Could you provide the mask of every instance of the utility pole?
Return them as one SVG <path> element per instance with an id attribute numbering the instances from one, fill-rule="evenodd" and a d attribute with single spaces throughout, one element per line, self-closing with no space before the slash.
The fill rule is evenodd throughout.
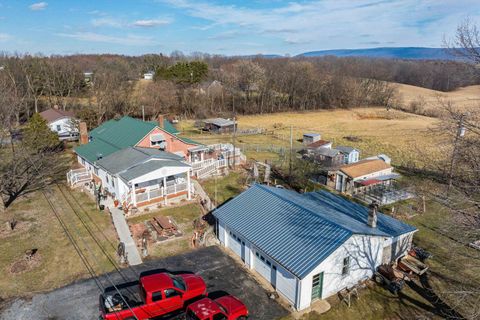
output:
<path id="1" fill-rule="evenodd" d="M 465 119 L 468 115 L 468 113 L 463 113 L 460 117 L 455 138 L 453 145 L 453 149 L 451 157 L 449 172 L 448 179 L 448 183 L 446 195 L 448 196 L 451 188 L 453 184 L 453 170 L 455 163 L 456 157 L 456 153 L 458 145 L 459 139 L 465 135 L 465 131 L 466 131 L 464 124 Z"/>
<path id="2" fill-rule="evenodd" d="M 289 182 L 291 182 L 292 173 L 293 169 L 292 159 L 293 153 L 293 127 L 291 124 L 290 129 L 290 148 L 289 165 Z"/>
<path id="3" fill-rule="evenodd" d="M 236 156 L 236 150 L 235 152 L 236 146 L 235 147 L 236 142 L 236 118 L 235 103 L 234 96 L 232 93 L 233 116 L 233 155 L 233 170 L 235 170 Z"/>
<path id="4" fill-rule="evenodd" d="M 145 108 L 143 104 L 142 107 L 142 120 L 145 121 Z"/>

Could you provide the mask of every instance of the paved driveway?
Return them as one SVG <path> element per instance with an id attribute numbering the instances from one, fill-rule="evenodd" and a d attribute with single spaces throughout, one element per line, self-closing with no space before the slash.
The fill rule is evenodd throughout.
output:
<path id="1" fill-rule="evenodd" d="M 133 267 L 137 273 L 154 270 L 160 271 L 165 270 L 173 272 L 183 271 L 199 273 L 206 282 L 210 293 L 223 291 L 238 297 L 245 303 L 250 312 L 250 319 L 258 319 L 267 320 L 276 319 L 285 316 L 288 312 L 276 302 L 268 298 L 264 289 L 236 262 L 217 247 L 208 247 L 184 254 L 163 259 L 148 261 L 140 265 Z M 28 300 L 18 299 L 11 302 L 0 314 L 0 319 L 11 320 L 17 319 L 26 320 L 60 319 L 79 320 L 94 320 L 98 318 L 98 302 L 99 290 L 92 279 L 78 282 L 51 292 L 37 295 Z M 136 275 L 132 270 L 126 269 L 123 273 L 131 280 L 136 280 Z M 117 283 L 125 282 L 118 273 L 113 273 L 109 276 Z M 105 287 L 110 285 L 107 278 L 103 276 L 100 280 Z"/>

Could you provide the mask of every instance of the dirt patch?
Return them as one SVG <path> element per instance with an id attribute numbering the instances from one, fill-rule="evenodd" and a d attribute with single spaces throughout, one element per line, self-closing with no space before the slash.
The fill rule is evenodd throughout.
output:
<path id="1" fill-rule="evenodd" d="M 37 252 L 34 256 L 29 259 L 23 258 L 16 261 L 10 265 L 9 272 L 12 274 L 20 274 L 31 270 L 38 266 L 41 262 L 41 255 Z"/>
<path id="2" fill-rule="evenodd" d="M 358 120 L 399 120 L 408 118 L 408 115 L 392 111 L 381 110 L 377 110 L 375 111 L 370 111 L 372 112 L 367 111 L 363 112 L 355 112 L 355 115 Z"/>
<path id="3" fill-rule="evenodd" d="M 0 225 L 0 239 L 2 239 L 28 231 L 32 226 L 32 223 L 28 221 L 17 221 L 17 222 L 13 231 L 9 226 L 8 227 L 6 222 L 1 224 Z"/>

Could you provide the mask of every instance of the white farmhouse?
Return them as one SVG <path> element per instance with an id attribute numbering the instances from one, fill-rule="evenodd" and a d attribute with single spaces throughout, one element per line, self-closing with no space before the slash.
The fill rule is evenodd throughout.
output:
<path id="1" fill-rule="evenodd" d="M 144 76 L 144 80 L 153 80 L 154 78 L 155 72 L 153 71 L 149 71 L 145 73 L 144 72 L 143 78 Z"/>
<path id="2" fill-rule="evenodd" d="M 221 243 L 236 254 L 252 272 L 256 272 L 270 283 L 272 287 L 296 309 L 301 310 L 308 308 L 315 300 L 327 298 L 345 288 L 350 288 L 359 282 L 372 276 L 377 267 L 384 263 L 389 263 L 406 254 L 410 247 L 415 228 L 391 217 L 377 212 L 375 207 L 368 208 L 325 191 L 300 194 L 294 191 L 259 185 L 255 185 L 214 211 L 217 222 L 218 237 Z"/>
<path id="3" fill-rule="evenodd" d="M 60 140 L 78 140 L 79 132 L 77 124 L 77 120 L 73 112 L 61 110 L 56 106 L 39 113 L 41 117 L 46 120 L 51 130 L 58 134 Z"/>

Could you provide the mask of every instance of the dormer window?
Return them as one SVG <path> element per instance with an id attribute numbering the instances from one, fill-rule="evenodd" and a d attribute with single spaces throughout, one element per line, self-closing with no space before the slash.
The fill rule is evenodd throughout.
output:
<path id="1" fill-rule="evenodd" d="M 163 134 L 152 134 L 150 137 L 151 148 L 152 147 L 157 147 L 161 150 L 165 150 L 166 148 L 166 139 Z"/>

